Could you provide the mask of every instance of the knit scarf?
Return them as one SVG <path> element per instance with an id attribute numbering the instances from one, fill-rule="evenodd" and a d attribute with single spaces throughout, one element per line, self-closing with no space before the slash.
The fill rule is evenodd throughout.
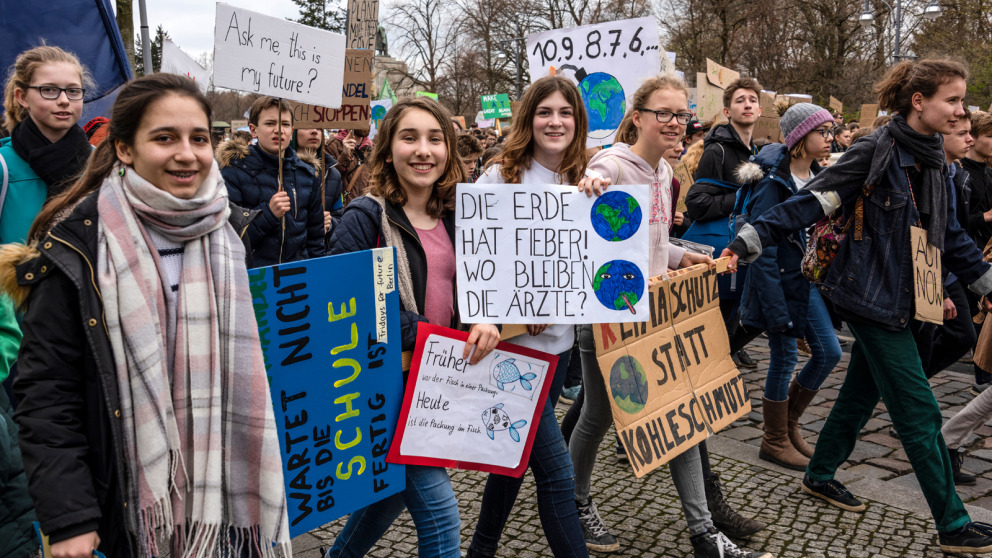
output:
<path id="1" fill-rule="evenodd" d="M 174 558 L 238 555 L 249 546 L 253 556 L 276 557 L 276 547 L 288 556 L 291 552 L 279 445 L 244 262 L 244 248 L 227 221 L 229 213 L 226 189 L 216 163 L 192 200 L 178 199 L 145 181 L 131 169 L 119 166 L 99 190 L 98 276 L 120 392 L 129 491 L 127 499 L 137 512 L 140 556 L 157 555 L 158 536 L 169 537 Z M 147 233 L 152 229 L 185 247 L 178 296 L 174 347 L 167 347 L 169 316 L 157 252 Z M 169 370 L 167 354 L 174 351 L 174 367 Z"/>
<path id="2" fill-rule="evenodd" d="M 915 190 L 917 207 L 920 213 L 928 216 L 927 225 L 927 236 L 929 244 L 943 251 L 944 238 L 947 224 L 947 206 L 948 202 L 946 178 L 947 174 L 946 160 L 942 145 L 942 134 L 924 135 L 912 129 L 902 114 L 895 114 L 887 128 L 900 147 L 911 153 L 921 167 L 922 184 Z"/>
<path id="3" fill-rule="evenodd" d="M 48 186 L 47 200 L 64 191 L 81 173 L 93 149 L 82 129 L 78 126 L 72 126 L 60 140 L 54 143 L 45 137 L 31 118 L 26 118 L 15 127 L 11 135 L 11 143 L 14 150 Z"/>

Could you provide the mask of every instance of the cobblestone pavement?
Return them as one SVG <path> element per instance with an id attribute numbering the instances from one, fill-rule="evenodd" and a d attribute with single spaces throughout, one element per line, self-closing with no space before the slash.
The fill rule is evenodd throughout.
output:
<path id="1" fill-rule="evenodd" d="M 760 366 L 744 373 L 752 399 L 753 412 L 710 439 L 709 445 L 715 471 L 719 472 L 728 498 L 736 509 L 759 517 L 770 526 L 742 546 L 770 551 L 777 557 L 940 557 L 936 532 L 914 475 L 898 440 L 888 434 L 891 424 L 882 404 L 869 421 L 852 456 L 837 477 L 869 506 L 864 514 L 842 512 L 799 491 L 800 473 L 788 471 L 756 458 L 761 432 L 761 399 L 768 354 L 765 341 L 759 338 L 747 348 Z M 616 459 L 614 438 L 609 435 L 601 446 L 592 491 L 599 510 L 623 548 L 614 556 L 681 557 L 692 555 L 682 511 L 666 467 L 638 481 L 627 464 Z M 532 477 L 528 473 L 515 509 L 505 531 L 499 556 L 524 558 L 551 556 L 540 526 Z M 980 477 L 976 486 L 957 488 L 975 520 L 992 521 L 992 426 L 984 425 L 970 441 L 971 450 L 963 466 Z M 967 392 L 973 380 L 970 365 L 958 364 L 931 380 L 946 419 L 974 397 Z M 451 475 L 461 507 L 463 548 L 467 548 L 478 515 L 485 474 L 451 470 Z M 813 443 L 842 383 L 849 356 L 849 344 L 838 369 L 829 377 L 802 421 Z M 416 556 L 416 535 L 410 516 L 404 513 L 369 555 L 379 557 Z M 294 540 L 295 555 L 305 558 L 318 558 L 317 546 L 329 546 L 345 522 L 341 519 Z M 559 419 L 568 407 L 559 404 Z"/>

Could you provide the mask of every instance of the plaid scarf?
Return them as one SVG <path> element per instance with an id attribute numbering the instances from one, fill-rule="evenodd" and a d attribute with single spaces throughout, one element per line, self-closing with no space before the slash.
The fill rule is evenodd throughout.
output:
<path id="1" fill-rule="evenodd" d="M 173 558 L 240 555 L 243 548 L 255 556 L 291 555 L 279 445 L 244 262 L 244 248 L 227 221 L 229 210 L 226 190 L 216 163 L 192 200 L 178 199 L 145 181 L 130 168 L 118 166 L 99 190 L 98 276 L 120 391 L 130 503 L 136 506 L 141 556 L 157 554 L 157 536 L 170 537 Z M 149 228 L 185 246 L 176 315 L 170 317 L 157 252 L 148 235 Z M 175 335 L 167 333 L 169 321 L 175 324 Z"/>

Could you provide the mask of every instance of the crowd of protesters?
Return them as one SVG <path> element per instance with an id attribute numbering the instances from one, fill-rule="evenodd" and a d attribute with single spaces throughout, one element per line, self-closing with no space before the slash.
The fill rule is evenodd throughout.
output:
<path id="1" fill-rule="evenodd" d="M 754 141 L 753 132 L 761 112 L 761 86 L 755 78 L 741 77 L 726 87 L 720 116 L 702 123 L 689 111 L 689 91 L 680 78 L 662 74 L 645 80 L 633 95 L 612 146 L 586 149 L 588 121 L 579 89 L 565 77 L 542 77 L 526 88 L 508 130 L 457 130 L 452 116 L 436 100 L 402 98 L 386 113 L 373 142 L 363 130 L 296 130 L 288 102 L 260 96 L 248 110 L 249 132 L 214 146 L 209 102 L 190 79 L 159 72 L 124 85 L 109 116 L 79 125 L 89 74 L 74 54 L 43 45 L 20 54 L 5 83 L 0 208 L 0 443 L 0 556 L 38 556 L 37 522 L 55 558 L 154 556 L 272 556 L 292 554 L 278 442 L 246 269 L 391 245 L 400 256 L 401 350 L 413 350 L 420 322 L 457 327 L 454 227 L 456 184 L 572 185 L 587 196 L 598 196 L 614 185 L 645 185 L 650 202 L 650 276 L 730 257 L 732 272 L 719 277 L 721 312 L 737 367 L 757 367 L 745 345 L 767 342 L 769 358 L 761 402 L 764 427 L 758 456 L 778 466 L 803 472 L 802 491 L 851 514 L 866 507 L 835 478 L 879 400 L 884 402 L 932 512 L 941 551 L 992 553 L 992 526 L 972 522 L 954 486 L 977 481 L 962 468 L 965 439 L 992 416 L 992 326 L 984 328 L 992 275 L 992 115 L 964 108 L 968 71 L 956 62 L 936 59 L 900 62 L 874 88 L 885 116 L 861 125 L 812 103 L 778 100 L 781 142 Z M 566 557 L 621 550 L 612 521 L 597 510 L 592 480 L 598 450 L 613 423 L 607 387 L 597 361 L 591 325 L 536 324 L 508 342 L 559 356 L 528 461 L 541 526 L 552 556 Z M 406 466 L 406 489 L 351 514 L 326 556 L 364 556 L 405 509 L 414 518 L 419 556 L 460 557 L 462 519 L 475 522 L 467 556 L 495 556 L 524 479 L 490 473 L 482 495 L 458 494 L 442 467 Z M 757 516 L 730 507 L 704 441 L 669 461 L 695 557 L 771 558 L 742 541 L 767 527 Z M 944 265 L 942 324 L 915 320 L 909 228 L 922 229 Z M 840 328 L 845 325 L 855 337 L 843 386 L 814 446 L 805 439 L 799 421 L 841 359 Z M 973 355 L 975 399 L 945 424 L 928 380 L 969 354 Z M 464 357 L 477 364 L 501 341 L 498 324 L 475 324 L 468 328 Z M 831 259 L 808 263 L 822 229 L 843 227 Z M 481 498 L 479 518 L 460 517 L 459 498 Z M 572 403 L 560 425 L 554 410 L 558 400 Z"/>

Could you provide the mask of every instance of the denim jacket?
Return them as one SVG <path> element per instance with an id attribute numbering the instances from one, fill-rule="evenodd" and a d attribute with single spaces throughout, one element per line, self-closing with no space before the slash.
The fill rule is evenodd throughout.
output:
<path id="1" fill-rule="evenodd" d="M 862 318 L 893 330 L 905 328 L 912 318 L 914 295 L 909 227 L 918 223 L 919 215 L 915 205 L 907 171 L 916 164 L 914 157 L 896 143 L 894 152 L 887 167 L 876 163 L 875 150 L 885 148 L 879 141 L 895 142 L 884 128 L 856 142 L 837 163 L 815 177 L 806 188 L 766 213 L 752 225 L 745 225 L 729 248 L 745 261 L 751 261 L 759 256 L 764 246 L 778 243 L 795 230 L 809 226 L 840 207 L 848 219 L 854 214 L 856 201 L 867 183 L 875 187 L 864 203 L 864 222 L 862 239 L 856 241 L 853 227 L 843 243 L 820 289 L 847 318 L 854 319 Z M 942 264 L 979 295 L 992 293 L 992 266 L 982 261 L 982 253 L 961 227 L 954 215 L 954 204 L 948 203 L 948 214 Z"/>

